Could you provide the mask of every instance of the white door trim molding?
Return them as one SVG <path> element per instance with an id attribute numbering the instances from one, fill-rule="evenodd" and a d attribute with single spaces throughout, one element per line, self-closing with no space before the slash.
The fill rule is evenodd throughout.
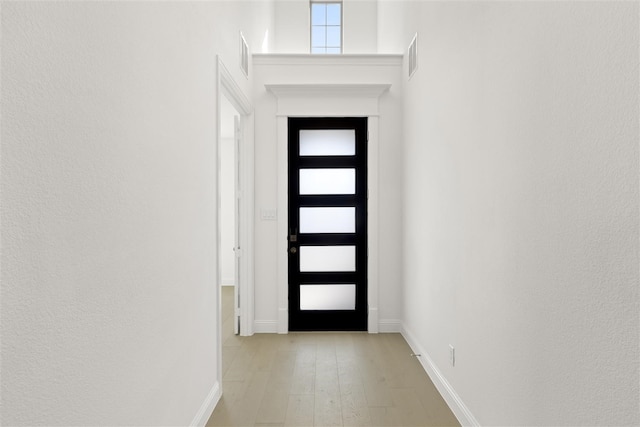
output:
<path id="1" fill-rule="evenodd" d="M 379 332 L 378 315 L 378 237 L 378 173 L 379 97 L 390 88 L 390 84 L 301 84 L 283 85 L 264 85 L 277 99 L 277 143 L 278 193 L 277 200 L 279 212 L 277 226 L 278 239 L 277 244 L 278 317 L 277 332 L 283 334 L 288 333 L 288 293 L 287 218 L 287 187 L 288 165 L 287 153 L 288 135 L 287 117 L 368 117 L 368 183 L 369 187 L 368 210 L 368 247 L 369 251 L 368 266 L 368 333 L 375 333 Z"/>
<path id="2" fill-rule="evenodd" d="M 333 65 L 358 67 L 381 67 L 385 66 L 394 67 L 401 65 L 404 58 L 404 54 L 350 54 L 330 55 L 283 53 L 269 53 L 265 54 L 257 53 L 252 54 L 253 65 L 264 66 L 329 66 Z"/>
<path id="3" fill-rule="evenodd" d="M 239 245 L 242 249 L 242 256 L 240 260 L 240 282 L 235 286 L 239 286 L 240 296 L 240 316 L 241 320 L 240 335 L 252 335 L 254 322 L 254 224 L 253 220 L 254 202 L 254 140 L 253 107 L 218 55 L 217 60 L 216 92 L 217 128 L 216 153 L 217 170 L 216 183 L 217 188 L 220 178 L 220 162 L 221 130 L 220 115 L 221 97 L 225 96 L 240 114 L 241 144 L 239 148 L 241 174 L 240 185 L 240 193 L 243 199 L 242 207 L 238 218 L 241 235 Z M 218 368 L 218 382 L 222 384 L 222 355 L 221 328 L 222 324 L 220 292 L 218 288 L 218 340 L 217 344 Z M 216 197 L 216 210 L 219 218 L 220 200 L 219 188 Z M 216 255 L 216 270 L 220 276 L 220 267 Z M 217 238 L 217 254 L 220 250 L 219 232 Z"/>
<path id="4" fill-rule="evenodd" d="M 218 55 L 218 86 L 221 91 L 241 114 L 245 115 L 249 115 L 253 113 L 253 108 L 249 100 L 237 84 Z"/>
<path id="5" fill-rule="evenodd" d="M 375 117 L 379 115 L 378 101 L 380 96 L 390 88 L 391 84 L 293 84 L 289 85 L 279 84 L 266 84 L 266 89 L 277 97 L 277 115 L 288 117 L 302 116 L 311 117 L 335 117 L 346 116 Z"/>

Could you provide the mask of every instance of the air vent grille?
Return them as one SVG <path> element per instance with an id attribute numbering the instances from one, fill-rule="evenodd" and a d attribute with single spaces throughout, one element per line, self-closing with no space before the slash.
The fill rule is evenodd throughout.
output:
<path id="1" fill-rule="evenodd" d="M 248 45 L 242 33 L 240 33 L 240 66 L 242 71 L 248 79 L 249 71 L 249 50 Z"/>
<path id="2" fill-rule="evenodd" d="M 414 75 L 417 69 L 418 65 L 418 61 L 417 54 L 418 54 L 417 45 L 418 34 L 416 33 L 413 38 L 409 46 L 408 51 L 408 75 L 409 79 Z"/>

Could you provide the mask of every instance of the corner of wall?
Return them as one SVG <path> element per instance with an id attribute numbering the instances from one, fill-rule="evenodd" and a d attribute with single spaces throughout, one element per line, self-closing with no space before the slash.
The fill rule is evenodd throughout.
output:
<path id="1" fill-rule="evenodd" d="M 418 360 L 457 419 L 462 426 L 480 426 L 480 424 L 451 385 L 437 367 L 429 355 L 419 343 L 403 322 L 401 325 L 401 333 L 415 354 L 418 354 Z"/>
<path id="2" fill-rule="evenodd" d="M 204 427 L 211 416 L 214 410 L 222 395 L 222 390 L 219 381 L 216 381 L 190 424 L 191 427 Z"/>

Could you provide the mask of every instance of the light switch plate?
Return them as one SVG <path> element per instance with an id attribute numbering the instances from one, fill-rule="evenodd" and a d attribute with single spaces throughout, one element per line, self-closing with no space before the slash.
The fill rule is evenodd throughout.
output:
<path id="1" fill-rule="evenodd" d="M 274 209 L 261 209 L 261 220 L 276 220 L 277 218 L 277 211 Z"/>

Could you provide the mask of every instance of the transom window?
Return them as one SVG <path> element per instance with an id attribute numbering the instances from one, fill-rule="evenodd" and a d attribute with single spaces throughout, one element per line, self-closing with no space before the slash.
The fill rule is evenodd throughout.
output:
<path id="1" fill-rule="evenodd" d="M 311 1 L 311 54 L 338 54 L 342 53 L 342 5 L 341 1 L 325 1 L 321 2 Z"/>

